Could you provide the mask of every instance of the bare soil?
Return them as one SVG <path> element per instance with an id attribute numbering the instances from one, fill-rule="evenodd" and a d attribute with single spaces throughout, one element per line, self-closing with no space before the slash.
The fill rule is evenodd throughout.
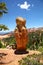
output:
<path id="1" fill-rule="evenodd" d="M 0 61 L 4 62 L 4 64 L 1 64 L 0 62 L 0 65 L 19 65 L 19 62 L 17 62 L 28 55 L 36 54 L 40 54 L 40 52 L 39 51 L 35 51 L 31 50 L 32 51 L 28 50 L 27 49 L 28 53 L 16 54 L 15 55 L 15 50 L 9 49 L 0 49 L 0 53 L 4 53 L 8 55 L 4 56 L 2 56 L 2 60 L 0 57 Z"/>
<path id="2" fill-rule="evenodd" d="M 11 36 L 9 35 L 5 34 L 7 35 L 0 35 L 0 39 L 9 38 Z"/>

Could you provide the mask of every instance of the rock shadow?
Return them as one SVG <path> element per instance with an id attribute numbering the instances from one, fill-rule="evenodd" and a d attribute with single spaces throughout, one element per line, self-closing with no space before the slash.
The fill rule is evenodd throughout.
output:
<path id="1" fill-rule="evenodd" d="M 25 54 L 29 53 L 29 51 L 23 50 L 16 50 L 15 49 L 14 54 L 18 55 Z"/>

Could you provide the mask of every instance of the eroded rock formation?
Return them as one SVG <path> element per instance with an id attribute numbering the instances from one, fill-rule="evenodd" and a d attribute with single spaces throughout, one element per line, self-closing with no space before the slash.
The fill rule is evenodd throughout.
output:
<path id="1" fill-rule="evenodd" d="M 20 17 L 16 18 L 16 27 L 14 32 L 16 41 L 17 49 L 18 50 L 26 50 L 26 46 L 28 41 L 28 32 L 25 25 L 26 24 L 26 20 L 24 18 Z"/>

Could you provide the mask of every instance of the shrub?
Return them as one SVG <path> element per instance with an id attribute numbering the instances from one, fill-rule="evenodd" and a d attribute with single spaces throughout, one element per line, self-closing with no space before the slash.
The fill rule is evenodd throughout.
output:
<path id="1" fill-rule="evenodd" d="M 30 55 L 26 56 L 28 57 L 22 58 L 23 59 L 19 61 L 19 65 L 43 65 L 43 63 L 40 63 L 40 59 L 42 55 L 41 54 L 37 55 L 33 54 L 35 55 L 28 56 Z"/>
<path id="2" fill-rule="evenodd" d="M 38 51 L 43 52 L 43 47 L 41 45 L 38 49 Z"/>
<path id="3" fill-rule="evenodd" d="M 7 45 L 5 46 L 10 45 L 16 44 L 16 43 L 15 39 L 12 35 L 11 37 L 3 39 L 2 41 Z"/>
<path id="4" fill-rule="evenodd" d="M 0 39 L 0 47 L 1 49 L 3 45 L 2 44 Z"/>
<path id="5" fill-rule="evenodd" d="M 41 45 L 43 48 L 43 32 L 39 31 L 41 32 L 38 31 L 34 32 L 32 32 L 28 34 L 29 40 L 28 41 L 27 48 L 31 49 L 32 50 L 37 50 Z M 41 33 L 41 36 L 40 34 Z"/>

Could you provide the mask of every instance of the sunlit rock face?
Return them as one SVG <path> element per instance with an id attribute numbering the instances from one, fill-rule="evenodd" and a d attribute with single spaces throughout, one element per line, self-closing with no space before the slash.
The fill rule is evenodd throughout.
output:
<path id="1" fill-rule="evenodd" d="M 16 27 L 14 32 L 16 41 L 17 49 L 18 50 L 26 50 L 26 46 L 28 41 L 28 32 L 25 25 L 26 24 L 26 20 L 24 18 L 20 17 L 16 18 Z"/>

